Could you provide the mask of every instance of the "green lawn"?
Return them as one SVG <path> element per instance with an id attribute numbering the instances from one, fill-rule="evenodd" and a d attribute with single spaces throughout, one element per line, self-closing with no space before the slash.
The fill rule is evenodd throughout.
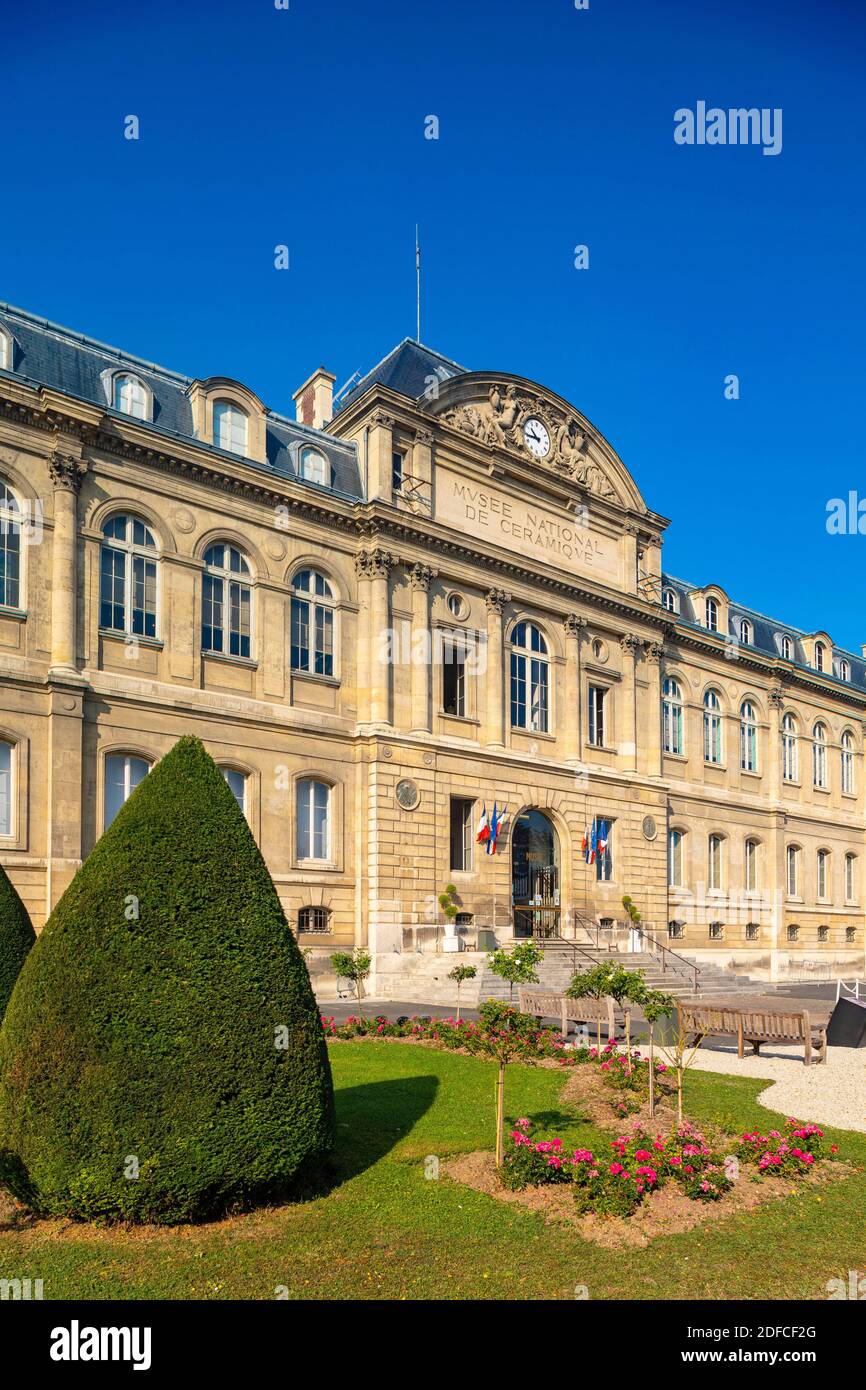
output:
<path id="1" fill-rule="evenodd" d="M 334 1179 L 326 1196 L 208 1226 L 129 1232 L 43 1222 L 24 1230 L 0 1229 L 0 1277 L 43 1278 L 45 1298 L 274 1298 L 277 1286 L 287 1286 L 290 1298 L 573 1298 L 575 1285 L 587 1284 L 591 1298 L 824 1298 L 826 1280 L 866 1266 L 866 1135 L 834 1134 L 845 1156 L 861 1166 L 856 1176 L 678 1236 L 660 1239 L 643 1251 L 603 1250 L 582 1240 L 572 1228 L 546 1226 L 540 1217 L 444 1180 L 427 1180 L 424 1159 L 491 1146 L 495 1068 L 491 1063 L 411 1045 L 363 1043 L 332 1045 L 339 1125 Z M 575 1115 L 563 1113 L 558 1097 L 568 1073 L 518 1066 L 509 1069 L 507 1115 L 527 1115 L 568 1142 L 604 1145 L 607 1139 Z M 697 1120 L 724 1118 L 729 1124 L 770 1126 L 771 1115 L 755 1102 L 762 1083 L 701 1074 L 688 1077 L 687 1111 Z"/>

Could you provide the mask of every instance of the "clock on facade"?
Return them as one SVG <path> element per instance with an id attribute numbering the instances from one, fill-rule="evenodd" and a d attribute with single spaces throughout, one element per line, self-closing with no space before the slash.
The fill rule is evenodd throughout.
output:
<path id="1" fill-rule="evenodd" d="M 537 458 L 544 458 L 550 450 L 550 438 L 548 430 L 541 420 L 536 417 L 530 417 L 525 421 L 523 429 L 524 441 L 529 451 Z"/>
<path id="2" fill-rule="evenodd" d="M 395 791 L 397 801 L 402 808 L 408 811 L 416 809 L 420 801 L 420 791 L 415 782 L 410 779 L 403 779 L 397 783 Z"/>

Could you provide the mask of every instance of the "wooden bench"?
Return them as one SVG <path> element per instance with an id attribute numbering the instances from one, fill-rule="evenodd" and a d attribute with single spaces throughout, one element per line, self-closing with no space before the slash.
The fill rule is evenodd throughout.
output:
<path id="1" fill-rule="evenodd" d="M 569 1022 L 593 1023 L 606 1025 L 608 1039 L 615 1037 L 614 1000 L 609 997 L 599 1000 L 588 998 L 575 999 L 553 992 L 519 988 L 519 1010 L 536 1018 L 553 1017 L 561 1019 L 562 1037 L 567 1039 Z"/>
<path id="2" fill-rule="evenodd" d="M 731 1007 L 686 1003 L 679 1003 L 677 1007 L 680 1033 L 692 1042 L 700 1042 L 708 1036 L 736 1037 L 738 1057 L 743 1058 L 745 1041 L 751 1042 L 754 1054 L 758 1055 L 762 1043 L 802 1043 L 804 1047 L 804 1065 L 811 1065 L 814 1048 L 819 1063 L 826 1062 L 827 1054 L 826 1026 L 811 1021 L 809 1011 L 785 1011 L 761 1007 L 736 1009 Z"/>

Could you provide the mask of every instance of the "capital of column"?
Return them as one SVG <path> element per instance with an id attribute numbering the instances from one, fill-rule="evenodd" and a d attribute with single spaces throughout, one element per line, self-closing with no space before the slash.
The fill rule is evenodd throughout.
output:
<path id="1" fill-rule="evenodd" d="M 87 471 L 87 463 L 82 459 L 57 449 L 49 457 L 48 464 L 50 476 L 55 489 L 59 491 L 68 491 L 77 495 L 80 491 L 82 480 Z"/>
<path id="2" fill-rule="evenodd" d="M 784 694 L 781 687 L 775 687 L 770 690 L 768 698 L 769 704 L 772 708 L 779 710 L 783 708 L 785 701 Z"/>
<path id="3" fill-rule="evenodd" d="M 631 634 L 622 634 L 619 639 L 621 648 L 624 654 L 630 655 L 634 656 L 641 644 L 639 639 Z"/>
<path id="4" fill-rule="evenodd" d="M 371 551 L 360 552 L 355 558 L 355 566 L 357 577 L 366 579 L 383 578 L 387 579 L 390 571 L 397 562 L 397 557 L 379 547 Z"/>
<path id="5" fill-rule="evenodd" d="M 566 636 L 579 639 L 587 627 L 587 619 L 582 616 L 574 614 L 568 614 L 563 620 L 563 626 Z"/>
<path id="6" fill-rule="evenodd" d="M 419 562 L 412 565 L 409 571 L 409 577 L 411 588 L 417 591 L 428 592 L 431 582 L 438 572 L 428 565 Z"/>
<path id="7" fill-rule="evenodd" d="M 652 641 L 647 643 L 645 648 L 647 659 L 654 664 L 659 664 L 663 658 L 664 652 L 664 643 Z"/>
<path id="8" fill-rule="evenodd" d="M 415 432 L 414 439 L 415 445 L 423 447 L 432 447 L 434 439 L 433 430 L 424 429 L 420 429 Z"/>
<path id="9" fill-rule="evenodd" d="M 507 592 L 503 590 L 494 588 L 488 591 L 485 597 L 485 602 L 489 613 L 494 613 L 501 616 L 505 606 L 511 599 L 511 595 Z"/>
<path id="10" fill-rule="evenodd" d="M 373 414 L 370 422 L 372 427 L 377 427 L 393 429 L 395 424 L 395 418 L 389 415 L 381 409 L 377 409 Z"/>

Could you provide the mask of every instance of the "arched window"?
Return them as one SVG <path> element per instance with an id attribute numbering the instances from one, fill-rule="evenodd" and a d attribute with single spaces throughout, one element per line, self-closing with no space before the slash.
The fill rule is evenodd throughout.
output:
<path id="1" fill-rule="evenodd" d="M 21 508 L 15 495 L 7 484 L 0 479 L 0 606 L 18 610 L 21 604 Z"/>
<path id="2" fill-rule="evenodd" d="M 816 895 L 819 900 L 827 900 L 829 894 L 830 872 L 830 851 L 822 848 L 817 851 L 816 860 Z"/>
<path id="3" fill-rule="evenodd" d="M 135 418 L 146 420 L 150 419 L 149 394 L 143 382 L 136 376 L 125 374 L 119 374 L 114 378 L 113 389 L 113 409 Z"/>
<path id="4" fill-rule="evenodd" d="M 795 721 L 793 715 L 789 713 L 783 716 L 781 727 L 783 780 L 795 783 L 798 779 L 798 747 Z"/>
<path id="5" fill-rule="evenodd" d="M 723 884 L 722 851 L 722 836 L 713 833 L 708 840 L 708 868 L 707 885 L 709 891 L 721 891 Z"/>
<path id="6" fill-rule="evenodd" d="M 757 725 L 754 705 L 747 700 L 742 703 L 740 710 L 740 765 L 742 770 L 753 772 L 757 771 Z"/>
<path id="7" fill-rule="evenodd" d="M 856 902 L 856 855 L 849 853 L 845 857 L 845 897 L 847 903 Z"/>
<path id="8" fill-rule="evenodd" d="M 248 775 L 239 770 L 229 767 L 221 767 L 222 774 L 244 815 L 247 813 L 247 793 Z"/>
<path id="9" fill-rule="evenodd" d="M 787 660 L 792 660 L 792 643 L 790 638 L 786 635 L 781 635 L 779 644 L 781 656 Z"/>
<path id="10" fill-rule="evenodd" d="M 11 371 L 13 366 L 13 344 L 11 336 L 6 330 L 0 327 L 0 369 Z"/>
<path id="11" fill-rule="evenodd" d="M 218 543 L 209 547 L 204 556 L 205 570 L 203 582 L 202 629 L 202 649 L 207 652 L 221 653 L 249 659 L 251 652 L 251 604 L 250 571 L 247 561 L 238 549 L 225 543 Z"/>
<path id="12" fill-rule="evenodd" d="M 683 701 L 681 687 L 674 678 L 666 678 L 663 683 L 662 692 L 663 746 L 666 753 L 682 755 L 684 751 L 683 722 Z"/>
<path id="13" fill-rule="evenodd" d="M 800 887 L 800 871 L 799 867 L 800 853 L 798 846 L 788 845 L 786 852 L 786 875 L 787 893 L 789 897 L 795 897 L 799 895 Z"/>
<path id="14" fill-rule="evenodd" d="M 511 683 L 511 723 L 513 727 L 544 733 L 548 732 L 549 710 L 549 668 L 546 640 L 535 624 L 524 621 L 517 624 L 512 632 L 510 665 Z"/>
<path id="15" fill-rule="evenodd" d="M 306 480 L 324 486 L 331 486 L 331 469 L 328 461 L 321 451 L 311 448 L 304 448 L 300 455 L 300 476 Z"/>
<path id="16" fill-rule="evenodd" d="M 825 668 L 825 646 L 821 641 L 815 643 L 814 653 L 815 661 L 815 669 L 820 672 L 823 672 Z"/>
<path id="17" fill-rule="evenodd" d="M 291 667 L 295 670 L 330 676 L 334 675 L 334 593 L 328 580 L 315 569 L 303 569 L 294 576 L 291 604 Z"/>
<path id="18" fill-rule="evenodd" d="M 224 450 L 246 456 L 248 444 L 248 415 L 239 406 L 228 400 L 216 400 L 213 406 L 213 443 Z"/>
<path id="19" fill-rule="evenodd" d="M 721 764 L 723 752 L 722 739 L 722 721 L 720 700 L 716 692 L 711 689 L 705 693 L 703 701 L 704 709 L 703 723 L 704 735 L 704 762 L 710 764 Z"/>
<path id="20" fill-rule="evenodd" d="M 331 857 L 331 787 L 326 783 L 311 779 L 302 779 L 296 783 L 297 837 L 297 860 L 328 862 Z"/>
<path id="21" fill-rule="evenodd" d="M 842 792 L 849 795 L 854 793 L 854 740 L 851 731 L 845 730 L 841 738 L 841 788 Z"/>
<path id="22" fill-rule="evenodd" d="M 813 728 L 813 785 L 820 789 L 827 789 L 827 734 L 826 727 L 821 723 L 817 723 Z"/>
<path id="23" fill-rule="evenodd" d="M 124 803 L 150 770 L 150 763 L 141 757 L 124 753 L 116 753 L 106 756 L 105 761 L 103 829 L 107 829 Z"/>
<path id="24" fill-rule="evenodd" d="M 799 938 L 799 925 L 791 924 L 786 927 L 786 940 L 791 943 L 796 943 Z"/>
<path id="25" fill-rule="evenodd" d="M 745 864 L 744 885 L 747 892 L 753 893 L 758 891 L 758 864 L 759 846 L 758 841 L 750 838 L 745 840 L 744 853 Z"/>
<path id="26" fill-rule="evenodd" d="M 753 641 L 753 631 L 751 622 L 746 619 L 741 619 L 739 623 L 739 641 L 745 645 L 752 645 Z"/>
<path id="27" fill-rule="evenodd" d="M 850 682 L 850 664 L 847 659 L 840 659 L 838 662 L 837 672 L 839 680 L 846 682 Z"/>
<path id="28" fill-rule="evenodd" d="M 15 815 L 14 790 L 15 773 L 14 750 L 10 743 L 3 741 L 0 745 L 0 837 L 11 837 L 14 832 Z"/>
<path id="29" fill-rule="evenodd" d="M 670 588 L 663 589 L 663 607 L 668 611 L 674 613 L 678 613 L 679 609 L 677 592 Z"/>
<path id="30" fill-rule="evenodd" d="M 718 631 L 718 602 L 713 598 L 707 598 L 705 602 L 705 625 L 708 630 L 713 632 Z"/>
<path id="31" fill-rule="evenodd" d="M 150 638 L 157 637 L 157 545 L 152 532 L 141 519 L 122 514 L 111 517 L 104 525 L 100 562 L 100 626 L 103 630 Z"/>
<path id="32" fill-rule="evenodd" d="M 684 837 L 682 831 L 671 829 L 668 836 L 668 884 L 672 887 L 681 887 L 683 883 L 683 845 Z"/>

